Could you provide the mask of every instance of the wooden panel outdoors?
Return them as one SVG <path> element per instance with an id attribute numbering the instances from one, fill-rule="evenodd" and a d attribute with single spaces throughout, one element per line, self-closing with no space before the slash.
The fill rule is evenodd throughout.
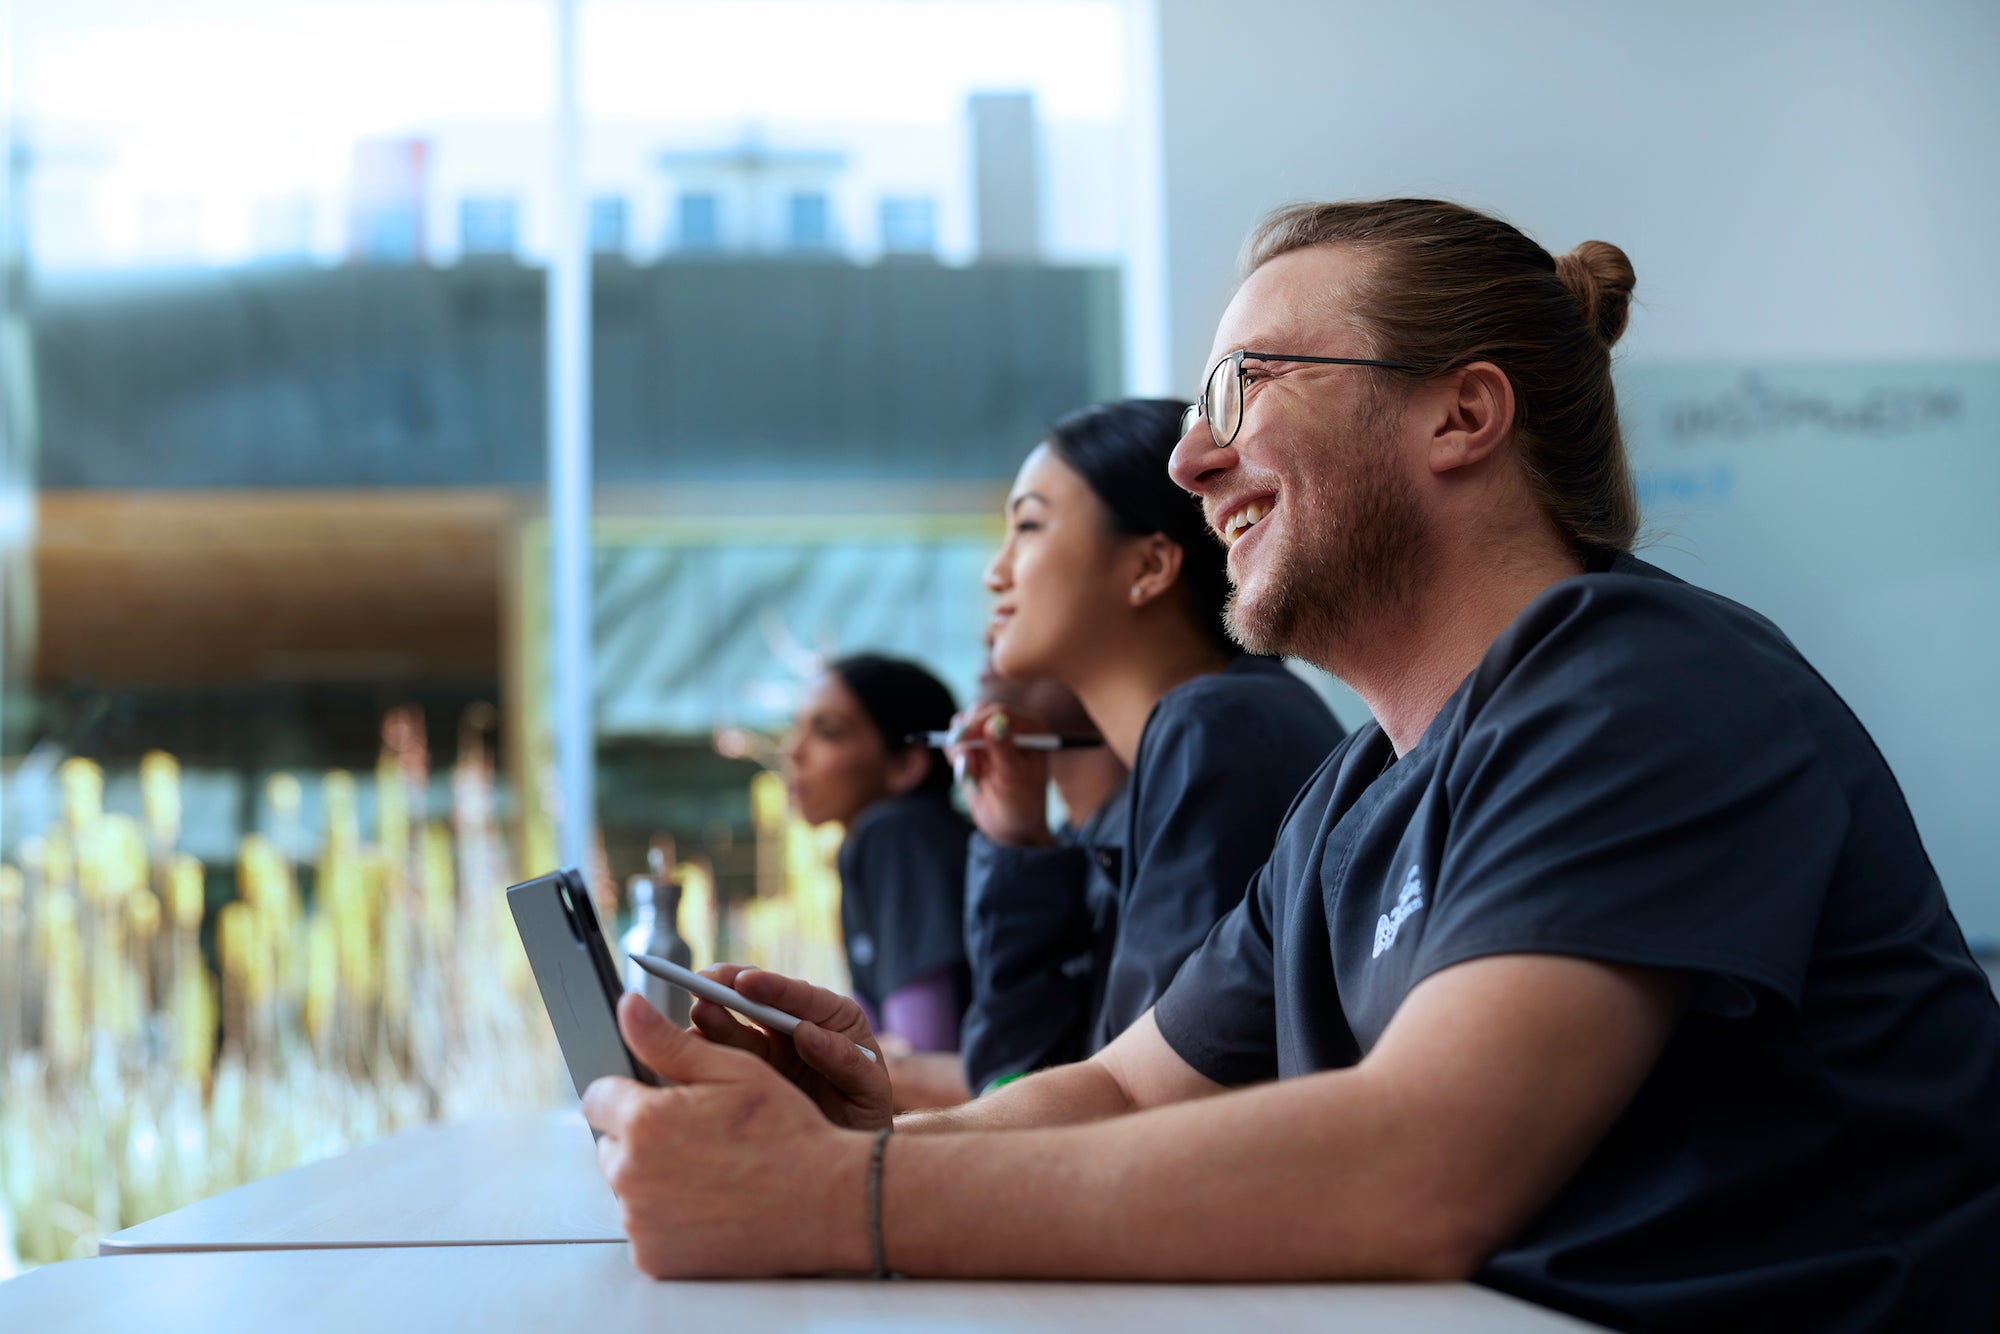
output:
<path id="1" fill-rule="evenodd" d="M 502 552 L 522 501 L 506 491 L 376 492 L 45 492 L 40 496 L 37 544 L 37 683 L 80 681 L 102 686 L 185 686 L 267 681 L 317 682 L 494 678 L 499 673 Z"/>

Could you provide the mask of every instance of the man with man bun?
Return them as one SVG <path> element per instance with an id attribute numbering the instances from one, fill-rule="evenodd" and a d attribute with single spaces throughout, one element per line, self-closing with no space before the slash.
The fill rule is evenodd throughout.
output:
<path id="1" fill-rule="evenodd" d="M 892 1271 L 923 1275 L 1193 1279 L 1468 1278 L 1620 1329 L 1996 1329 L 2000 1314 L 2000 1007 L 1965 946 L 1895 780 L 1859 722 L 1775 627 L 1752 611 L 1669 576 L 1631 555 L 1638 519 L 1608 368 L 1634 283 L 1625 255 L 1598 241 L 1556 259 L 1506 223 L 1446 202 L 1393 200 L 1290 207 L 1259 228 L 1172 469 L 1229 547 L 1233 633 L 1251 650 L 1301 655 L 1344 679 L 1374 712 L 1308 783 L 1241 906 L 1222 920 L 1149 1013 L 1096 1057 L 1032 1076 L 958 1109 L 890 1122 L 882 1075 L 846 1044 L 870 1037 L 854 1005 L 791 979 L 724 966 L 723 979 L 808 1021 L 787 1041 L 702 1004 L 684 1033 L 629 997 L 620 1018 L 633 1050 L 682 1088 L 601 1081 L 585 1101 L 640 1267 L 659 1276 Z"/>

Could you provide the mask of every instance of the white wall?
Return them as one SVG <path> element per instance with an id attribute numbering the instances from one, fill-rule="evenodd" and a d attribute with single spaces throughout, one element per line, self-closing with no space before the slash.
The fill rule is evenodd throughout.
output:
<path id="1" fill-rule="evenodd" d="M 1597 236 L 1627 249 L 1639 278 L 1638 304 L 1621 350 L 1621 403 L 1657 544 L 1647 558 L 1770 614 L 1851 704 L 1895 768 L 1961 921 L 1973 936 L 2000 941 L 2000 434 L 2000 4 L 1982 2 L 1622 4 L 1579 0 L 1301 3 L 1263 12 L 1190 0 L 1158 0 L 1168 382 L 1139 388 L 1188 393 L 1199 380 L 1245 233 L 1270 208 L 1295 199 L 1438 195 L 1500 213 L 1556 252 Z M 1693 444 L 1661 428 L 1671 404 L 1726 399 L 1743 376 L 1836 409 L 1904 391 L 1955 395 L 1953 420 L 1874 435 L 1791 420 Z M 1353 722 L 1359 706 L 1348 695 L 1336 707 Z"/>
<path id="2" fill-rule="evenodd" d="M 1633 359 L 2000 358 L 2000 97 L 1995 93 L 2000 7 L 1989 0 L 1795 3 L 1743 0 L 1638 5 L 1592 0 L 1408 0 L 1315 0 L 1259 10 L 1198 0 L 1159 0 L 1168 301 L 1174 383 L 1157 389 L 1191 387 L 1234 278 L 1234 257 L 1247 230 L 1267 209 L 1294 199 L 1439 195 L 1498 212 L 1556 251 L 1595 236 L 1620 244 L 1635 261 L 1642 304 L 1623 349 Z"/>

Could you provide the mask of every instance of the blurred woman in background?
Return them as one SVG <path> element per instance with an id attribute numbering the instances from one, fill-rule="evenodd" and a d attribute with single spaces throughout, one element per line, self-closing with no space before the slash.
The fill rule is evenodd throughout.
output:
<path id="1" fill-rule="evenodd" d="M 1289 802 L 1344 733 L 1313 690 L 1276 660 L 1242 654 L 1224 630 L 1225 557 L 1196 504 L 1166 473 L 1185 403 L 1128 399 L 1066 417 L 1024 461 L 1006 505 L 1007 538 L 986 575 L 997 602 L 989 629 L 994 667 L 1006 678 L 1051 680 L 1072 691 L 1130 778 L 1085 841 L 1060 842 L 1047 823 L 1048 756 L 1013 745 L 1013 735 L 1050 730 L 1049 719 L 984 700 L 967 713 L 955 757 L 965 768 L 968 806 L 978 827 L 969 857 L 966 935 L 974 989 L 962 1045 L 971 1089 L 1098 1050 L 1144 1014 L 1216 921 L 1234 906 L 1267 856 Z"/>
<path id="2" fill-rule="evenodd" d="M 879 1034 L 906 1042 L 915 1051 L 955 1050 L 968 990 L 962 927 L 966 849 L 971 827 L 951 803 L 951 770 L 944 756 L 908 738 L 948 727 L 956 707 L 947 686 L 915 663 L 869 653 L 833 661 L 803 701 L 783 753 L 788 792 L 799 817 L 812 824 L 840 822 L 846 831 L 838 856 L 842 922 L 853 991 Z"/>

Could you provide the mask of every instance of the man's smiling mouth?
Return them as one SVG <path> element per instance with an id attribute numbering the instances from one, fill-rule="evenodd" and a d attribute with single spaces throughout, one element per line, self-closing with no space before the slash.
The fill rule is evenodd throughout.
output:
<path id="1" fill-rule="evenodd" d="M 1232 546 L 1252 527 L 1266 516 L 1273 506 L 1270 501 L 1253 501 L 1233 511 L 1222 525 L 1221 534 L 1226 545 Z"/>

